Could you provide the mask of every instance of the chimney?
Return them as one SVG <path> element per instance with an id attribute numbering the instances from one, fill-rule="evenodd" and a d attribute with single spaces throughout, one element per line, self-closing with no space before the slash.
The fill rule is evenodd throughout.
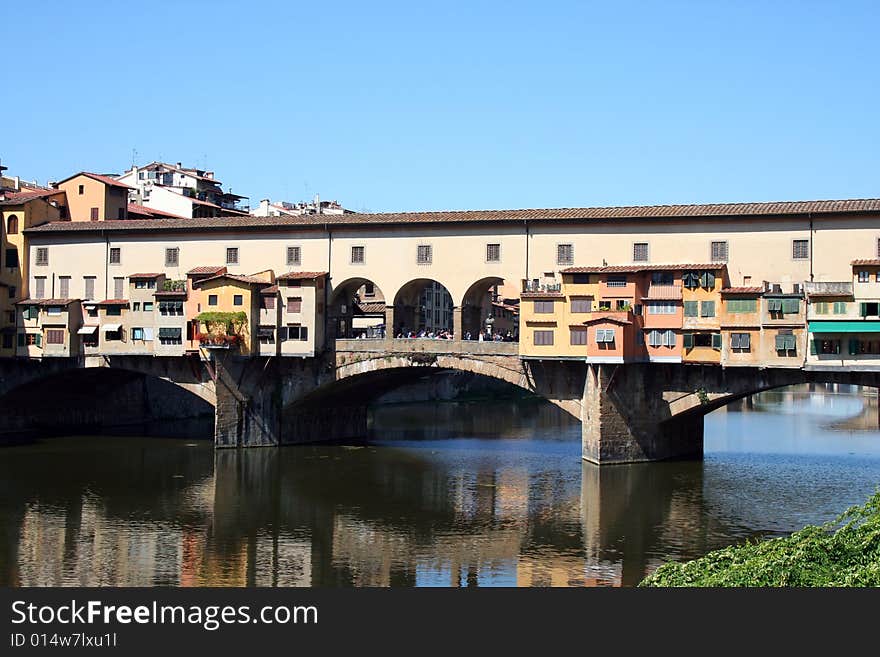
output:
<path id="1" fill-rule="evenodd" d="M 177 168 L 180 169 L 182 168 L 182 164 L 181 162 L 177 162 L 176 165 Z"/>
<path id="2" fill-rule="evenodd" d="M 316 213 L 318 214 L 322 214 L 322 211 L 320 203 L 320 198 L 319 194 L 316 193 L 314 203 L 315 201 Z"/>

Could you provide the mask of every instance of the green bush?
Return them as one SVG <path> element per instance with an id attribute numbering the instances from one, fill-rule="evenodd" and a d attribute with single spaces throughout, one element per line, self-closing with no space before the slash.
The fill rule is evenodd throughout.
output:
<path id="1" fill-rule="evenodd" d="M 641 582 L 640 586 L 669 587 L 823 587 L 880 586 L 880 489 L 864 505 L 850 508 L 834 521 L 821 527 L 811 525 L 786 537 L 755 541 L 714 551 L 701 558 L 689 562 L 665 564 Z"/>

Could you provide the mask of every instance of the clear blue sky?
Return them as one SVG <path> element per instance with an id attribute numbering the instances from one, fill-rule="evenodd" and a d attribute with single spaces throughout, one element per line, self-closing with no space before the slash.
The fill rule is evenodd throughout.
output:
<path id="1" fill-rule="evenodd" d="M 318 193 L 358 210 L 383 211 L 445 209 L 546 207 L 867 197 L 880 197 L 880 2 L 693 1 L 619 2 L 301 2 L 239 0 L 232 2 L 4 2 L 0 24 L 4 77 L 0 157 L 13 173 L 45 182 L 82 170 L 113 172 L 130 167 L 134 148 L 140 164 L 159 159 L 213 169 L 226 186 L 256 202 L 261 198 L 300 200 Z"/>

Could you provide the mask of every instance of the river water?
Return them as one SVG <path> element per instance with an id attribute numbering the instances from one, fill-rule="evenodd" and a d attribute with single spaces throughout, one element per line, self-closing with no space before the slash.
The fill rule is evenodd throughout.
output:
<path id="1" fill-rule="evenodd" d="M 705 460 L 597 468 L 580 460 L 580 427 L 547 403 L 516 401 L 393 405 L 375 410 L 372 440 L 366 444 L 215 452 L 207 442 L 131 437 L 64 437 L 0 450 L 0 585 L 343 586 L 633 586 L 664 561 L 688 559 L 751 537 L 782 534 L 830 520 L 849 505 L 862 503 L 880 483 L 880 437 L 877 398 L 857 389 L 798 388 L 764 393 L 706 417 Z"/>

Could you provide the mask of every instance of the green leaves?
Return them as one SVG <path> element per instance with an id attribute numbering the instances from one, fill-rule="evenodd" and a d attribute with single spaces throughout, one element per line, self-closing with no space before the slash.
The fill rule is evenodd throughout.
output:
<path id="1" fill-rule="evenodd" d="M 714 586 L 774 587 L 779 586 L 815 587 L 880 586 L 880 489 L 862 506 L 855 506 L 847 510 L 834 521 L 821 527 L 811 525 L 787 537 L 751 542 L 718 550 L 690 562 L 665 564 L 641 582 L 640 586 L 668 587 L 677 586 L 693 587 Z"/>

